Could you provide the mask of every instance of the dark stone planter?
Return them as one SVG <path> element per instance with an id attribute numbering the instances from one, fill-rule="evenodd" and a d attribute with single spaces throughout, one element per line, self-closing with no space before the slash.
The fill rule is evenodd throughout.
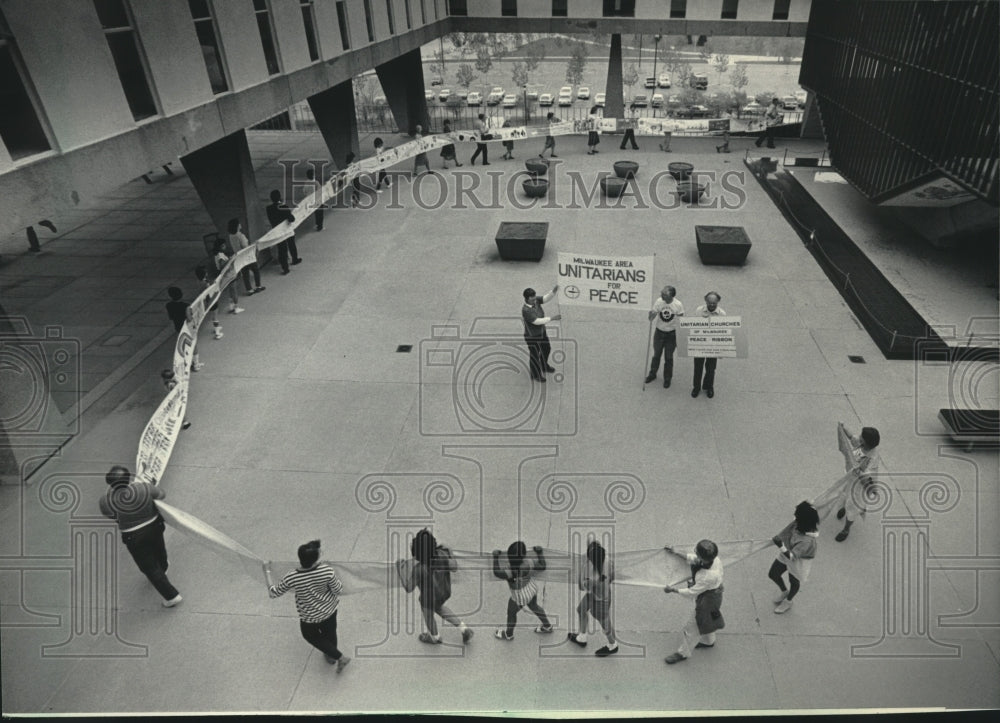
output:
<path id="1" fill-rule="evenodd" d="M 501 260 L 526 260 L 539 261 L 543 256 L 548 226 L 548 222 L 502 222 L 496 235 L 495 240 Z"/>
<path id="2" fill-rule="evenodd" d="M 609 198 L 617 198 L 621 196 L 627 184 L 626 180 L 616 177 L 605 177 L 601 179 L 600 184 L 603 195 Z"/>
<path id="3" fill-rule="evenodd" d="M 546 179 L 531 178 L 524 181 L 522 185 L 524 192 L 528 197 L 535 198 L 543 197 L 548 193 L 549 183 Z"/>
<path id="4" fill-rule="evenodd" d="M 525 163 L 526 170 L 530 173 L 539 176 L 543 176 L 547 174 L 549 163 L 542 159 L 527 159 Z"/>
<path id="5" fill-rule="evenodd" d="M 677 188 L 677 192 L 684 203 L 698 203 L 705 190 L 705 185 L 689 180 L 678 181 Z"/>
<path id="6" fill-rule="evenodd" d="M 703 264 L 710 265 L 743 265 L 747 257 L 752 244 L 742 227 L 728 226 L 708 226 L 696 225 L 695 230 L 698 253 Z"/>
<path id="7" fill-rule="evenodd" d="M 670 174 L 675 180 L 680 181 L 687 180 L 692 174 L 694 169 L 692 164 L 684 162 L 673 162 L 668 165 L 668 170 Z"/>
<path id="8" fill-rule="evenodd" d="M 634 161 L 626 160 L 624 161 L 616 161 L 613 166 L 616 177 L 623 179 L 634 178 L 639 168 L 639 164 Z"/>

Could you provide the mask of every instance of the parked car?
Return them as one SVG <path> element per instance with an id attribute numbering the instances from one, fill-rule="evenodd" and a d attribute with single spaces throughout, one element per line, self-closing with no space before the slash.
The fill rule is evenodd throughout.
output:
<path id="1" fill-rule="evenodd" d="M 476 91 L 473 91 L 468 93 L 466 100 L 468 106 L 480 106 L 482 102 L 482 96 L 480 92 Z"/>
<path id="2" fill-rule="evenodd" d="M 651 98 L 650 104 L 652 108 L 661 108 L 664 103 L 664 96 L 660 93 L 654 93 Z"/>
<path id="3" fill-rule="evenodd" d="M 428 101 L 433 101 L 435 97 L 435 94 L 433 90 L 425 90 L 425 99 Z"/>
<path id="4" fill-rule="evenodd" d="M 674 115 L 678 118 L 706 118 L 712 115 L 711 111 L 706 107 L 702 105 L 690 105 L 686 107 L 678 109 Z"/>
<path id="5" fill-rule="evenodd" d="M 528 100 L 538 100 L 540 92 L 538 87 L 528 87 L 526 93 Z"/>
<path id="6" fill-rule="evenodd" d="M 541 93 L 538 98 L 538 102 L 540 106 L 552 106 L 554 101 L 552 94 L 548 93 Z"/>
<path id="7" fill-rule="evenodd" d="M 706 90 L 708 85 L 708 78 L 706 75 L 696 74 L 692 74 L 689 79 L 689 86 L 697 90 Z"/>
<path id="8" fill-rule="evenodd" d="M 434 76 L 431 80 L 431 86 L 435 86 L 442 85 L 443 83 L 442 78 L 438 76 Z"/>
<path id="9" fill-rule="evenodd" d="M 462 100 L 466 100 L 469 94 L 469 90 L 467 89 L 462 89 L 458 91 L 458 97 L 462 99 Z"/>
<path id="10" fill-rule="evenodd" d="M 585 100 L 590 98 L 590 91 L 589 87 L 582 86 L 577 89 L 577 98 Z"/>
<path id="11" fill-rule="evenodd" d="M 572 87 L 568 86 L 565 86 L 560 89 L 558 101 L 559 106 L 571 106 L 573 102 L 572 91 Z"/>
<path id="12" fill-rule="evenodd" d="M 487 105 L 492 106 L 498 105 L 502 102 L 504 95 L 504 91 L 502 87 L 497 86 L 492 88 L 492 89 L 487 97 Z"/>
<path id="13" fill-rule="evenodd" d="M 647 107 L 648 101 L 647 96 L 643 94 L 639 94 L 632 97 L 632 105 L 639 107 Z"/>
<path id="14" fill-rule="evenodd" d="M 671 80 L 670 75 L 665 73 L 660 75 L 658 79 L 658 85 L 660 88 L 664 88 L 668 89 L 671 88 Z"/>
<path id="15" fill-rule="evenodd" d="M 516 106 L 517 102 L 517 96 L 513 94 L 504 94 L 502 102 L 503 107 L 507 108 L 511 108 Z"/>
<path id="16" fill-rule="evenodd" d="M 782 98 L 782 109 L 787 110 L 798 110 L 798 102 L 797 98 L 793 95 L 787 95 Z"/>
<path id="17" fill-rule="evenodd" d="M 644 87 L 649 89 L 656 88 L 656 78 L 652 76 L 645 78 Z"/>
<path id="18" fill-rule="evenodd" d="M 451 96 L 451 90 L 447 88 L 440 88 L 438 96 L 440 101 L 445 102 L 450 94 Z"/>
<path id="19" fill-rule="evenodd" d="M 801 89 L 793 93 L 797 100 L 800 108 L 804 108 L 807 100 L 807 92 Z"/>
<path id="20" fill-rule="evenodd" d="M 760 115 L 764 113 L 766 109 L 761 104 L 754 100 L 743 107 L 741 113 L 749 115 Z"/>
<path id="21" fill-rule="evenodd" d="M 595 95 L 595 104 L 600 107 L 605 107 L 606 99 L 606 94 L 602 92 Z"/>

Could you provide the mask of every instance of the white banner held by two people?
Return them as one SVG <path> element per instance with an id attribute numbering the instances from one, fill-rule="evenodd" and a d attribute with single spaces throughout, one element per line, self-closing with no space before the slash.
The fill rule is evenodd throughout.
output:
<path id="1" fill-rule="evenodd" d="M 646 310 L 651 307 L 653 292 L 654 256 L 631 257 L 619 256 L 598 256 L 587 254 L 558 252 L 558 282 L 562 290 L 561 304 L 595 306 L 605 308 L 633 308 Z"/>

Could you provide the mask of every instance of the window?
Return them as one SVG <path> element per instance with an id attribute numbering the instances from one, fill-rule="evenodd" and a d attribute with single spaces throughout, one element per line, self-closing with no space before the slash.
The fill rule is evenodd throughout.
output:
<path id="1" fill-rule="evenodd" d="M 788 20 L 790 4 L 790 0 L 775 0 L 772 18 L 774 20 Z"/>
<path id="2" fill-rule="evenodd" d="M 269 75 L 275 75 L 280 73 L 280 67 L 274 41 L 274 31 L 271 23 L 268 0 L 253 0 L 257 23 Z"/>
<path id="3" fill-rule="evenodd" d="M 687 3 L 686 0 L 671 0 L 670 18 L 686 18 L 686 7 Z"/>
<path id="4" fill-rule="evenodd" d="M 412 29 L 412 21 L 410 4 L 410 0 L 404 0 L 404 6 L 407 29 Z"/>
<path id="5" fill-rule="evenodd" d="M 737 16 L 739 0 L 723 0 L 721 15 L 721 19 L 737 19 Z"/>
<path id="6" fill-rule="evenodd" d="M 188 0 L 197 35 L 213 93 L 218 94 L 223 93 L 229 90 L 222 53 L 218 40 L 214 21 L 208 0 Z"/>
<path id="7" fill-rule="evenodd" d="M 336 3 L 336 8 L 339 27 L 343 50 L 350 50 L 350 38 L 347 11 L 345 4 L 345 0 L 338 0 Z"/>
<path id="8" fill-rule="evenodd" d="M 419 0 L 420 4 L 421 21 L 422 25 L 427 23 L 427 20 L 425 4 L 425 0 Z"/>
<path id="9" fill-rule="evenodd" d="M 454 16 L 468 16 L 467 4 L 466 0 L 448 0 L 448 14 Z"/>
<path id="10" fill-rule="evenodd" d="M 568 0 L 552 0 L 552 17 L 568 17 Z"/>
<path id="11" fill-rule="evenodd" d="M 385 0 L 386 4 L 387 13 L 390 36 L 395 34 L 395 25 L 393 9 L 393 0 Z"/>
<path id="12" fill-rule="evenodd" d="M 308 48 L 309 52 L 310 60 L 314 62 L 320 60 L 319 42 L 315 30 L 316 25 L 315 18 L 315 11 L 313 0 L 300 0 L 300 5 Z"/>
<path id="13" fill-rule="evenodd" d="M 369 42 L 374 42 L 375 38 L 374 23 L 372 13 L 371 0 L 364 0 L 364 8 L 366 19 L 367 33 Z"/>
<path id="14" fill-rule="evenodd" d="M 431 0 L 434 11 L 434 16 L 435 20 L 439 20 L 438 0 Z"/>
<path id="15" fill-rule="evenodd" d="M 137 35 L 123 0 L 94 0 L 97 13 L 103 28 L 120 81 L 133 117 L 137 121 L 156 115 L 158 111 L 151 90 L 151 85 Z"/>
<path id="16" fill-rule="evenodd" d="M 0 136 L 12 159 L 16 160 L 50 150 L 51 146 L 41 121 L 30 91 L 26 75 L 22 71 L 22 65 L 11 34 L 0 14 L 0 109 Z"/>
<path id="17" fill-rule="evenodd" d="M 603 15 L 606 17 L 634 17 L 635 13 L 635 0 L 604 0 L 603 7 Z"/>
<path id="18" fill-rule="evenodd" d="M 517 16 L 517 4 L 516 0 L 502 0 L 501 5 L 501 15 L 507 17 L 513 17 Z"/>

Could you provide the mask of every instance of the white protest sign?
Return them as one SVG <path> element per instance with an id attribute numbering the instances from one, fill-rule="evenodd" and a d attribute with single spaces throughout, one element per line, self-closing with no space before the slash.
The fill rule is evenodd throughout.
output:
<path id="1" fill-rule="evenodd" d="M 692 316 L 679 318 L 680 335 L 678 341 L 679 355 L 687 357 L 728 358 L 746 358 L 748 354 L 748 344 L 742 325 L 741 316 Z"/>
<path id="2" fill-rule="evenodd" d="M 586 305 L 607 308 L 640 308 L 647 309 L 651 306 L 654 256 L 633 257 L 617 256 L 599 256 L 560 252 L 558 256 L 558 280 L 562 289 L 562 304 Z"/>

